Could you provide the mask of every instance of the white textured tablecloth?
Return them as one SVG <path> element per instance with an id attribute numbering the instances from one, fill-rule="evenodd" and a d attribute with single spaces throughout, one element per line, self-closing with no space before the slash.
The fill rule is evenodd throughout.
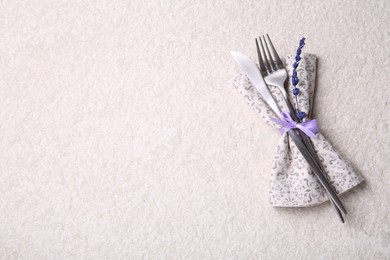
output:
<path id="1" fill-rule="evenodd" d="M 389 1 L 160 1 L 8 1 L 1 1 L 0 18 L 0 259 L 217 259 L 385 259 L 390 257 L 389 160 L 390 61 L 389 56 Z M 264 123 L 238 95 L 231 83 L 237 68 L 230 55 L 231 49 L 256 57 L 254 38 L 266 32 L 270 33 L 280 55 L 293 53 L 301 36 L 307 36 L 305 51 L 318 55 L 318 65 L 314 111 L 322 132 L 335 147 L 365 177 L 365 183 L 341 197 L 348 211 L 346 223 L 342 226 L 329 203 L 305 209 L 276 209 L 268 205 L 268 175 L 259 174 L 269 169 L 279 134 L 274 129 L 264 127 Z"/>

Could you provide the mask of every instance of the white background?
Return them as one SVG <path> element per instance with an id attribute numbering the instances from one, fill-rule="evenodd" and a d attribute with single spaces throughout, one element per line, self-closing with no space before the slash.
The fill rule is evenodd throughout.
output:
<path id="1" fill-rule="evenodd" d="M 261 258 L 266 259 L 385 259 L 390 257 L 389 160 L 390 56 L 389 1 L 61 1 L 9 1 L 0 2 L 0 259 L 157 259 Z M 365 178 L 367 182 L 341 197 L 349 212 L 345 225 L 341 225 L 329 203 L 306 209 L 279 209 L 268 206 L 268 183 L 272 158 L 279 136 L 245 102 L 230 82 L 239 69 L 228 52 L 235 50 L 256 58 L 254 38 L 268 31 L 281 55 L 293 53 L 301 36 L 308 38 L 305 51 L 318 55 L 317 87 L 314 116 L 318 119 L 321 131 L 336 148 Z"/>

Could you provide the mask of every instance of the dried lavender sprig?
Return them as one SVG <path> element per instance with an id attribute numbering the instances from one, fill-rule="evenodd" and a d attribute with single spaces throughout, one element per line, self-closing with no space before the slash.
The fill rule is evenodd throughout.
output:
<path id="1" fill-rule="evenodd" d="M 293 66 L 293 69 L 291 81 L 293 86 L 293 94 L 295 97 L 296 104 L 297 108 L 297 117 L 298 117 L 300 121 L 308 115 L 304 112 L 300 110 L 299 105 L 298 94 L 299 96 L 300 89 L 297 87 L 299 83 L 299 81 L 297 73 L 297 68 L 301 59 L 301 53 L 303 48 L 305 44 L 305 37 L 302 37 L 299 43 L 299 46 L 296 52 L 295 61 L 292 66 Z"/>

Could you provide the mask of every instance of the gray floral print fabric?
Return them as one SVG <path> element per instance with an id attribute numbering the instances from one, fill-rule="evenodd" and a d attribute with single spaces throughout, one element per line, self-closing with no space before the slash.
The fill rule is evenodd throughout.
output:
<path id="1" fill-rule="evenodd" d="M 310 206 L 322 203 L 328 200 L 326 193 L 292 140 L 285 133 L 282 137 L 276 149 L 270 174 L 271 174 L 269 186 L 269 201 L 272 206 L 285 207 L 301 207 Z M 338 194 L 348 191 L 363 181 L 361 174 L 355 171 L 350 164 L 346 161 L 341 156 L 324 137 L 321 133 L 317 133 L 315 138 L 311 139 L 315 149 L 325 170 L 325 175 Z M 299 86 L 300 90 L 299 99 L 299 103 L 301 110 L 306 112 L 310 116 L 315 88 L 316 66 L 316 56 L 312 54 L 302 54 L 302 59 L 297 70 L 298 76 L 300 80 Z M 233 80 L 233 85 L 242 95 L 247 103 L 269 124 L 277 129 L 278 127 L 269 117 L 277 117 L 262 98 L 256 89 L 243 72 L 239 72 Z M 282 111 L 288 111 L 287 107 L 280 92 L 274 87 L 269 88 L 277 101 Z M 294 56 L 290 55 L 285 57 L 284 63 L 290 78 L 292 71 L 292 64 L 294 61 Z M 289 80 L 287 93 L 292 93 L 292 86 Z M 295 101 L 290 95 L 290 100 L 294 107 L 296 106 Z"/>

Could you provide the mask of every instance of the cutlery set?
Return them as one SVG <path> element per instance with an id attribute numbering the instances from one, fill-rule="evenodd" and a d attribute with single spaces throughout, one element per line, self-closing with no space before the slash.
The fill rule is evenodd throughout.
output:
<path id="1" fill-rule="evenodd" d="M 323 167 L 313 146 L 309 136 L 315 136 L 314 134 L 310 135 L 310 131 L 303 129 L 304 122 L 297 116 L 297 112 L 292 105 L 285 88 L 285 84 L 288 78 L 287 72 L 268 34 L 266 36 L 255 40 L 259 63 L 259 67 L 246 56 L 238 52 L 231 52 L 232 56 L 268 105 L 279 119 L 273 119 L 275 122 L 288 121 L 296 126 L 286 131 L 291 138 L 317 178 L 322 187 L 324 188 L 329 198 L 331 203 L 340 219 L 343 224 L 344 220 L 343 214 L 347 214 L 346 210 L 327 178 Z M 270 92 L 270 87 L 276 87 L 280 91 L 287 106 L 288 110 L 282 112 L 279 105 Z"/>

